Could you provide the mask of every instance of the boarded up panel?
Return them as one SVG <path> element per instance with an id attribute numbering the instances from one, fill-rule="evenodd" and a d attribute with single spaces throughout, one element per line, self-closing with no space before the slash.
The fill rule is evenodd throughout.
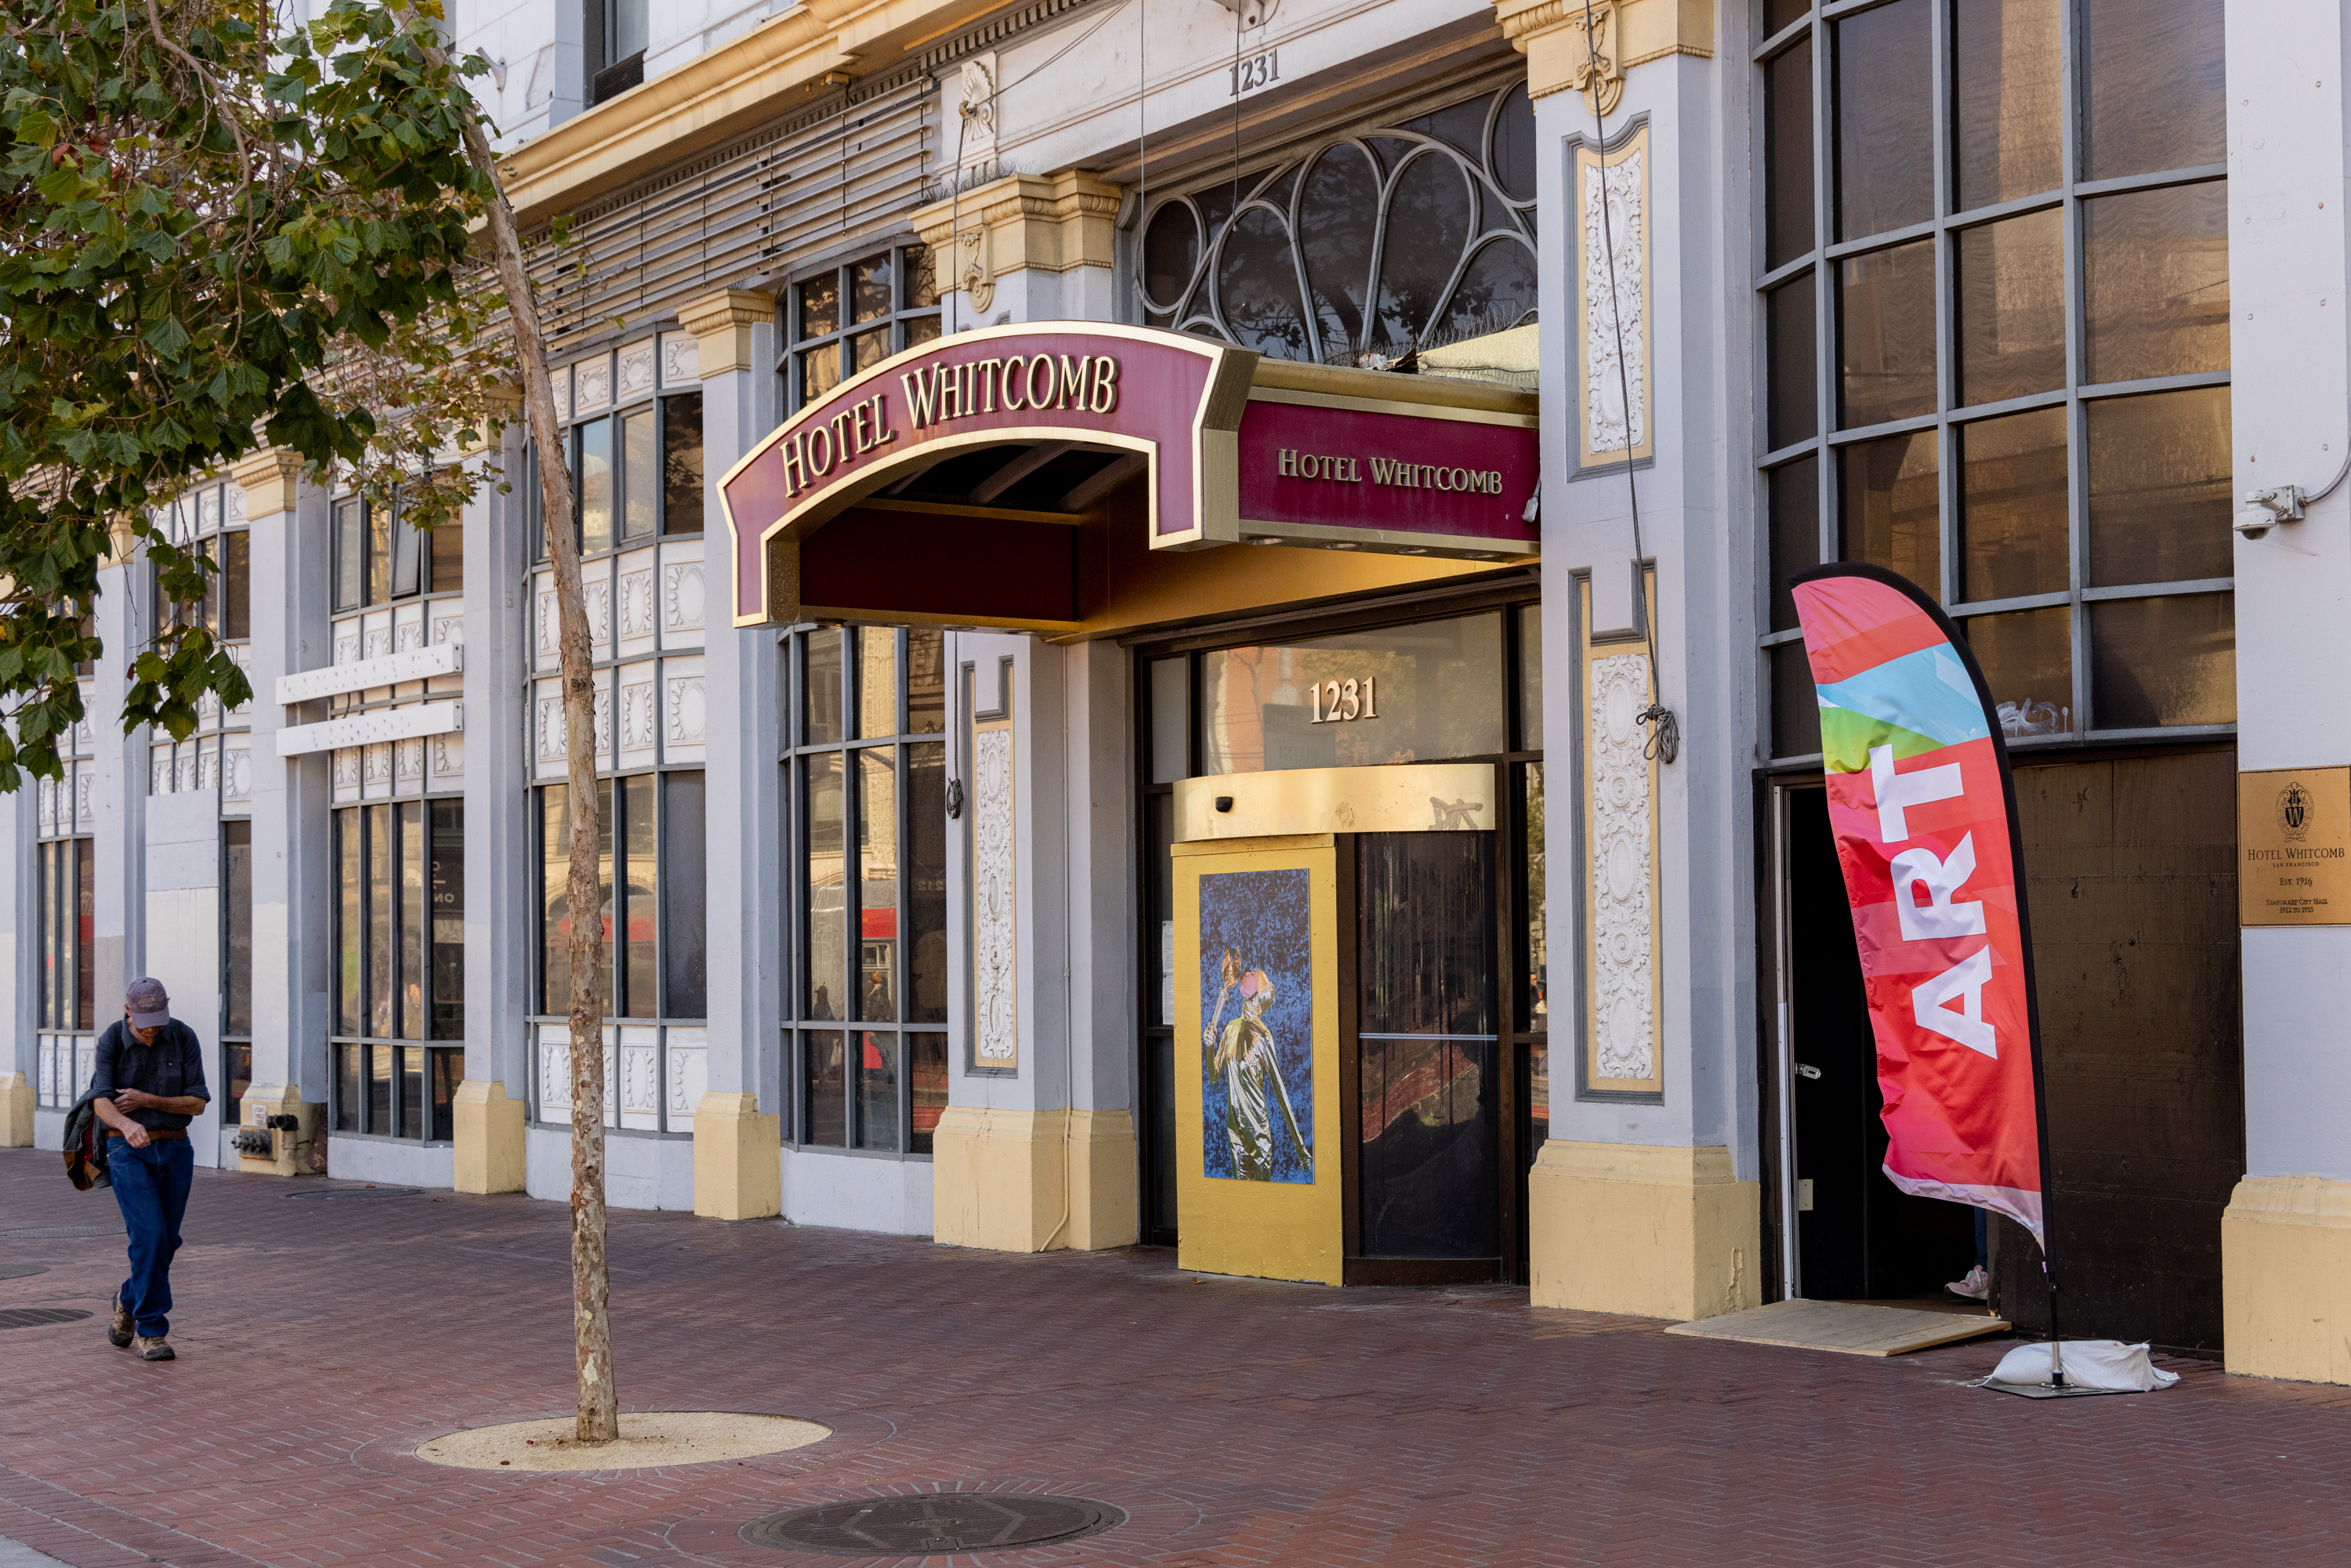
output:
<path id="1" fill-rule="evenodd" d="M 2064 1291 L 2061 1329 L 2067 1337 L 2111 1337 L 2211 1352 L 2221 1348 L 2220 1217 L 2243 1168 L 2241 978 L 2234 849 L 2234 749 L 2016 768 L 2015 771 L 2027 872 L 2054 1168 L 2051 1238 Z M 2023 1330 L 2045 1333 L 2049 1312 L 2035 1246 L 2021 1229 L 2001 1221 L 1995 1261 L 1999 1304 Z"/>

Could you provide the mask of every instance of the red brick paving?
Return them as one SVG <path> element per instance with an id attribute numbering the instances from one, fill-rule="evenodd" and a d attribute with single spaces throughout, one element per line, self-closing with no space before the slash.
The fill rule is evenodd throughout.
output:
<path id="1" fill-rule="evenodd" d="M 1077 1564 L 2065 1563 L 2351 1563 L 2351 1389 L 2260 1382 L 2173 1360 L 2183 1383 L 2160 1395 L 2040 1404 L 1961 1387 L 2001 1354 L 1984 1343 L 1886 1361 L 1673 1338 L 1650 1322 L 1531 1309 L 1514 1291 L 1347 1291 L 1191 1279 L 1162 1250 L 1024 1258 L 945 1249 L 914 1240 L 664 1214 L 615 1215 L 613 1311 L 623 1408 L 739 1408 L 816 1417 L 837 1432 L 812 1448 L 744 1463 L 574 1476 L 497 1476 L 431 1466 L 412 1457 L 417 1441 L 455 1427 L 566 1413 L 571 1383 L 564 1206 L 515 1197 L 285 1201 L 290 1184 L 200 1170 L 175 1278 L 177 1363 L 149 1366 L 107 1345 L 103 1307 L 123 1263 L 120 1240 L 0 1239 L 0 1262 L 47 1262 L 49 1273 L 0 1282 L 0 1306 L 79 1305 L 89 1321 L 0 1333 L 0 1532 L 81 1568 L 131 1564 L 843 1564 L 747 1545 L 740 1526 L 778 1509 L 865 1493 L 948 1488 L 1076 1491 L 1127 1509 L 1127 1525 L 1069 1546 L 956 1560 L 987 1568 Z M 50 1151 L 0 1152 L 0 1228 L 111 1221 L 110 1196 L 72 1192 Z"/>

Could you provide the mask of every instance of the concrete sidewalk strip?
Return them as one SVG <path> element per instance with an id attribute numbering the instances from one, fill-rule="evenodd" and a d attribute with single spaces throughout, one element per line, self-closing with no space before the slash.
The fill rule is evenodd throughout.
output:
<path id="1" fill-rule="evenodd" d="M 1797 1299 L 1674 1325 L 1665 1331 L 1667 1334 L 1879 1357 L 1897 1355 L 2009 1331 L 2012 1325 L 1999 1317 Z"/>
<path id="2" fill-rule="evenodd" d="M 6 1537 L 0 1537 L 0 1568 L 71 1568 L 68 1564 Z"/>

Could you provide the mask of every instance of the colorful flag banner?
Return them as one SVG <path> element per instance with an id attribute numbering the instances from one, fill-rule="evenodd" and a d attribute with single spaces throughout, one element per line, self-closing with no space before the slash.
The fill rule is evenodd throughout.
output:
<path id="1" fill-rule="evenodd" d="M 1980 670 L 1949 617 L 1905 580 L 1873 566 L 1836 562 L 1791 579 L 1818 699 L 1829 810 L 1865 976 L 1889 1143 L 1883 1168 L 1902 1191 L 2009 1214 L 2046 1245 L 2038 1036 L 2014 797 L 2001 727 Z"/>

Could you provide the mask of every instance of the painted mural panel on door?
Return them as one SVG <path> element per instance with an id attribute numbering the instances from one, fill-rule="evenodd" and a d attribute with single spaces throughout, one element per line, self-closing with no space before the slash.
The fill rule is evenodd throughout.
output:
<path id="1" fill-rule="evenodd" d="M 1303 868 L 1204 874 L 1200 880 L 1199 984 L 1203 1014 L 1203 1159 L 1205 1174 L 1211 1178 L 1307 1183 L 1313 1181 L 1314 1152 L 1312 1029 L 1313 975 L 1309 876 Z"/>

